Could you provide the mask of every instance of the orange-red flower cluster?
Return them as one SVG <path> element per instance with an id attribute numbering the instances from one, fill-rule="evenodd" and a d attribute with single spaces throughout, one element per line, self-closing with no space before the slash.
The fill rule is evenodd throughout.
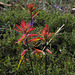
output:
<path id="1" fill-rule="evenodd" d="M 36 8 L 36 6 L 35 8 L 33 3 L 32 3 L 28 5 L 28 8 L 30 12 L 31 14 L 32 12 L 31 16 L 32 16 L 32 19 L 37 16 L 37 13 L 33 13 L 33 12 Z"/>
<path id="2" fill-rule="evenodd" d="M 25 25 L 25 21 L 21 21 L 21 22 L 20 26 L 16 25 L 18 29 L 18 31 L 15 27 L 14 29 L 19 32 L 25 34 L 27 34 L 36 28 L 32 27 L 30 29 L 30 22 L 26 22 L 28 23 Z M 21 29 L 20 27 L 21 25 Z"/>
<path id="3" fill-rule="evenodd" d="M 49 26 L 48 28 L 46 23 L 46 27 L 45 25 L 44 29 L 41 30 L 41 33 L 37 33 L 43 37 L 43 40 L 41 37 L 41 40 L 47 42 L 47 41 L 51 36 L 53 33 L 54 32 L 50 33 L 52 32 L 49 33 Z M 40 58 L 40 53 L 44 54 L 44 52 L 42 50 L 36 49 L 35 48 L 35 52 L 34 50 L 31 54 L 38 53 L 38 54 Z M 48 49 L 44 50 L 46 51 L 50 54 L 52 55 L 51 51 Z M 32 41 L 32 40 L 33 39 L 29 40 Z M 40 37 L 39 36 L 39 38 L 40 38 Z"/>
<path id="4" fill-rule="evenodd" d="M 47 23 L 43 30 L 42 29 L 40 34 L 38 31 L 38 34 L 42 36 L 44 41 L 46 41 L 50 38 L 53 33 L 54 32 L 50 32 L 49 34 L 49 27 L 47 27 Z"/>
<path id="5" fill-rule="evenodd" d="M 35 8 L 33 3 L 32 3 L 28 5 L 28 10 L 29 8 L 30 13 L 34 11 L 36 8 L 36 6 Z"/>
<path id="6" fill-rule="evenodd" d="M 25 21 L 21 21 L 21 23 L 20 26 L 16 25 L 18 29 L 14 28 L 17 31 L 23 34 L 20 39 L 18 39 L 18 41 L 14 43 L 18 43 L 19 44 L 19 46 L 17 51 L 18 51 L 21 44 L 23 42 L 23 44 L 25 44 L 25 41 L 28 37 L 38 36 L 38 34 L 29 34 L 30 32 L 35 29 L 34 27 L 30 27 L 30 22 L 27 22 L 27 24 L 25 25 Z M 37 38 L 33 38 L 28 41 L 28 43 L 33 41 L 38 41 L 39 40 L 45 41 L 42 38 L 38 37 Z M 21 27 L 20 26 L 21 26 Z"/>

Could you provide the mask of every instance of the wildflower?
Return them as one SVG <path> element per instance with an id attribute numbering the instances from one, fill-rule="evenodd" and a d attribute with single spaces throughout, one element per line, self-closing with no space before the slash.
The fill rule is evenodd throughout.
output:
<path id="1" fill-rule="evenodd" d="M 15 5 L 18 3 L 14 2 L 14 6 Z"/>
<path id="2" fill-rule="evenodd" d="M 37 7 L 33 8 L 34 6 L 34 4 L 32 3 L 28 5 L 28 10 L 29 8 L 30 13 L 34 11 L 36 8 Z"/>
<path id="3" fill-rule="evenodd" d="M 56 3 L 54 6 L 55 7 L 57 7 Z"/>
<path id="4" fill-rule="evenodd" d="M 49 33 L 49 27 L 47 27 L 47 23 L 43 30 L 42 29 L 40 34 L 38 31 L 38 34 L 42 36 L 44 40 L 45 41 L 49 39 L 53 33 L 54 32 L 50 33 L 52 32 Z"/>
<path id="5" fill-rule="evenodd" d="M 60 7 L 55 4 L 54 7 L 58 8 L 59 10 L 63 11 L 65 11 L 60 8 L 62 7 Z"/>
<path id="6" fill-rule="evenodd" d="M 28 37 L 38 36 L 38 34 L 29 34 L 29 32 L 30 32 L 35 29 L 34 27 L 30 27 L 30 22 L 27 22 L 27 24 L 25 25 L 25 21 L 22 21 L 20 22 L 20 26 L 16 25 L 18 29 L 14 28 L 17 31 L 24 34 L 23 34 L 20 39 L 19 38 L 17 42 L 14 43 L 18 43 L 19 46 L 18 46 L 17 52 L 19 50 L 21 43 L 23 42 L 23 44 L 25 44 L 25 41 Z M 20 26 L 21 26 L 21 27 Z"/>
<path id="7" fill-rule="evenodd" d="M 28 5 L 28 8 L 31 14 L 32 18 L 32 19 L 37 16 L 37 13 L 33 13 L 33 11 L 37 8 L 33 6 L 35 5 L 32 3 Z"/>
<path id="8" fill-rule="evenodd" d="M 24 33 L 26 29 L 25 26 L 25 21 L 21 21 L 20 25 L 19 27 L 16 23 L 16 27 L 20 30 L 17 30 L 15 27 L 14 29 L 19 32 L 22 33 Z M 27 22 L 27 26 L 31 23 Z M 21 25 L 21 29 L 20 27 Z"/>
<path id="9" fill-rule="evenodd" d="M 32 27 L 34 28 L 31 27 L 30 29 L 30 22 L 26 22 L 28 23 L 25 25 L 25 21 L 21 21 L 20 26 L 16 25 L 18 29 L 18 31 L 15 27 L 14 29 L 19 32 L 25 34 L 23 33 L 27 34 L 36 28 Z M 20 27 L 21 25 L 21 29 Z"/>

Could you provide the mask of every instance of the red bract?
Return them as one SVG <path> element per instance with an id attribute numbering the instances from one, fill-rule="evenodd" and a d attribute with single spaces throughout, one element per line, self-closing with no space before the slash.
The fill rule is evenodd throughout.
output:
<path id="1" fill-rule="evenodd" d="M 18 31 L 15 27 L 14 29 L 19 32 L 22 33 L 26 32 L 26 29 L 27 31 L 30 27 L 29 28 L 30 22 L 27 22 L 26 27 L 25 25 L 25 21 L 21 21 L 21 22 L 20 26 L 16 25 L 19 30 Z M 21 29 L 20 27 L 21 25 Z"/>
<path id="2" fill-rule="evenodd" d="M 24 50 L 21 54 L 21 63 L 23 58 L 24 54 L 25 56 L 25 52 L 26 52 L 29 50 Z"/>
<path id="3" fill-rule="evenodd" d="M 24 32 L 25 31 L 25 21 L 21 21 L 21 26 Z M 28 22 L 27 22 L 28 23 Z M 28 24 L 29 25 L 29 24 Z"/>
<path id="4" fill-rule="evenodd" d="M 17 51 L 18 51 L 23 40 L 23 44 L 25 44 L 24 40 L 26 36 L 26 34 L 23 34 L 21 38 L 17 40 L 19 41 L 14 43 L 18 43 L 19 46 L 18 47 Z"/>
<path id="5" fill-rule="evenodd" d="M 19 32 L 25 34 L 27 34 L 36 28 L 32 27 L 34 28 L 30 27 L 30 22 L 27 22 L 26 27 L 25 25 L 25 21 L 21 21 L 21 22 L 20 26 L 16 25 L 18 29 L 18 31 L 15 27 L 14 29 Z M 21 25 L 21 29 L 20 27 Z"/>
<path id="6" fill-rule="evenodd" d="M 26 26 L 26 30 L 28 30 L 30 27 L 30 22 L 27 22 Z"/>
<path id="7" fill-rule="evenodd" d="M 37 16 L 37 12 L 32 18 L 32 19 Z"/>
<path id="8" fill-rule="evenodd" d="M 28 33 L 27 38 L 29 37 L 38 36 L 38 34 L 29 34 Z"/>
<path id="9" fill-rule="evenodd" d="M 35 50 L 36 51 L 43 54 L 44 55 L 46 54 L 41 50 L 34 48 Z"/>
<path id="10" fill-rule="evenodd" d="M 28 50 L 24 50 L 21 54 L 21 58 L 18 65 L 17 70 L 18 70 L 21 63 L 24 58 L 23 58 L 25 54 L 25 52 L 29 51 Z M 24 60 L 28 61 L 30 60 L 26 59 Z"/>
<path id="11" fill-rule="evenodd" d="M 46 49 L 47 52 L 52 55 L 52 52 L 48 49 Z"/>
<path id="12" fill-rule="evenodd" d="M 44 55 L 46 54 L 41 50 L 34 48 L 36 50 L 34 51 L 30 54 L 38 53 L 40 57 L 40 53 L 42 53 Z"/>
<path id="13" fill-rule="evenodd" d="M 14 29 L 19 32 L 22 33 L 23 33 L 23 30 L 17 25 L 16 25 L 19 30 L 18 31 L 15 27 Z"/>
<path id="14" fill-rule="evenodd" d="M 39 37 L 33 39 L 30 39 L 28 42 L 36 41 L 40 41 L 39 40 L 45 41 L 45 40 Z"/>
<path id="15" fill-rule="evenodd" d="M 28 59 L 24 59 L 28 62 L 30 61 Z"/>
<path id="16" fill-rule="evenodd" d="M 32 3 L 28 5 L 28 10 L 29 8 L 30 13 L 33 12 L 36 8 L 36 6 L 35 8 L 33 3 Z M 33 9 L 33 7 L 34 7 L 34 8 Z"/>
<path id="17" fill-rule="evenodd" d="M 18 38 L 18 42 L 14 42 L 19 44 L 25 39 L 26 35 L 26 34 L 22 34 L 24 35 L 19 39 Z"/>
<path id="18" fill-rule="evenodd" d="M 40 31 L 42 32 L 37 34 L 41 35 L 44 39 L 45 37 L 45 40 L 49 39 L 53 33 L 54 32 L 50 33 L 52 32 L 49 33 L 49 27 L 47 27 L 47 23 L 43 30 Z"/>
<path id="19" fill-rule="evenodd" d="M 34 51 L 30 54 L 39 53 L 36 51 Z"/>
<path id="20" fill-rule="evenodd" d="M 37 13 L 33 13 L 33 11 L 37 8 L 33 6 L 35 5 L 32 3 L 28 5 L 28 8 L 31 14 L 32 18 L 32 19 L 37 16 Z"/>
<path id="21" fill-rule="evenodd" d="M 29 31 L 28 29 L 26 33 L 28 34 L 30 32 L 36 28 L 33 28 L 35 27 L 29 29 Z"/>

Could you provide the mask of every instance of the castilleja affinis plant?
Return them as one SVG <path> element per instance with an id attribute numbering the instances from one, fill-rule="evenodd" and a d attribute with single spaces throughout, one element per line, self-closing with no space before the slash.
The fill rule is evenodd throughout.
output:
<path id="1" fill-rule="evenodd" d="M 38 34 L 32 34 L 31 32 L 36 29 L 35 28 L 33 25 L 33 20 L 37 15 L 37 11 L 35 14 L 34 12 L 36 8 L 34 4 L 32 3 L 28 5 L 28 8 L 31 15 L 31 21 L 26 23 L 24 23 L 26 22 L 22 20 L 20 23 L 20 26 L 16 24 L 16 27 L 18 28 L 14 28 L 17 32 L 21 33 L 21 37 L 16 41 L 18 42 L 14 42 L 18 44 L 18 47 L 17 52 L 18 52 L 20 47 L 22 44 L 26 45 L 26 46 L 25 50 L 21 53 L 21 57 L 18 65 L 17 70 L 19 69 L 21 62 L 22 64 L 23 59 L 26 59 L 24 60 L 30 63 L 30 67 L 32 71 L 33 75 L 34 73 L 33 66 L 33 62 L 31 56 L 31 55 L 35 54 L 40 57 L 38 58 L 41 58 L 41 55 L 45 55 L 45 75 L 47 74 L 47 53 L 45 52 L 47 52 L 52 55 L 52 52 L 48 49 L 48 45 L 55 36 L 61 29 L 64 25 L 63 25 L 59 28 L 55 34 L 52 33 L 54 32 L 49 32 L 49 26 L 48 28 L 46 23 L 45 27 L 39 32 L 36 33 Z M 31 42 L 34 44 L 35 43 L 39 41 L 39 40 L 43 42 L 45 44 L 44 48 L 40 50 L 41 49 L 36 48 L 36 45 L 32 45 L 35 46 L 33 48 L 29 48 Z M 29 58 L 27 58 L 23 55 L 27 54 L 28 53 Z M 34 50 L 31 50 L 32 49 Z"/>

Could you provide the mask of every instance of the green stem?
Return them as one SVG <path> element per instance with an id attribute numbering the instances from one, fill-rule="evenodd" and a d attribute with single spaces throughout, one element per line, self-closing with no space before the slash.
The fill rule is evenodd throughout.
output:
<path id="1" fill-rule="evenodd" d="M 33 27 L 32 22 L 32 11 L 31 14 L 31 27 Z"/>

